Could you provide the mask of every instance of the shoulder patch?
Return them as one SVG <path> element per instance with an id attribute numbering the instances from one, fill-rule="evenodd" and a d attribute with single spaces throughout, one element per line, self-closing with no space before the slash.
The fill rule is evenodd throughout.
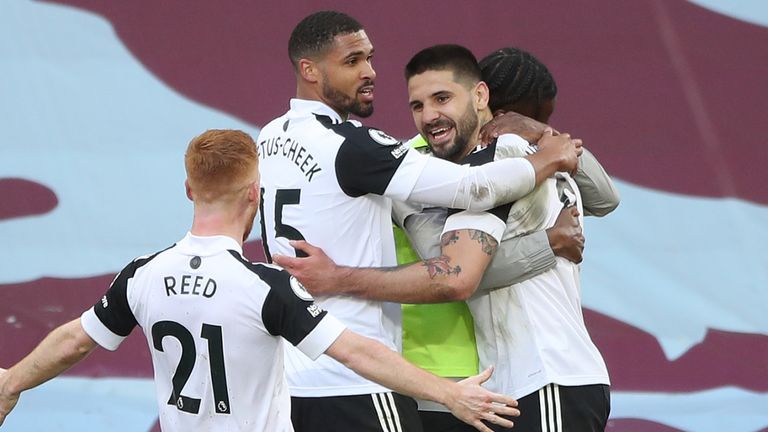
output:
<path id="1" fill-rule="evenodd" d="M 382 145 L 388 146 L 400 144 L 400 141 L 392 137 L 380 130 L 376 129 L 369 129 L 368 132 L 372 139 L 378 143 Z"/>
<path id="2" fill-rule="evenodd" d="M 409 149 L 406 145 L 402 144 L 392 150 L 391 153 L 394 158 L 397 159 L 403 156 Z"/>
<path id="3" fill-rule="evenodd" d="M 296 295 L 298 297 L 306 301 L 312 301 L 314 300 L 310 293 L 306 289 L 294 276 L 290 276 L 289 283 L 291 288 Z"/>

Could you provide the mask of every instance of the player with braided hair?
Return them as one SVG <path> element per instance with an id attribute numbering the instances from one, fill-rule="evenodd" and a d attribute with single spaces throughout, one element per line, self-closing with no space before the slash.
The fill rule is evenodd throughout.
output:
<path id="1" fill-rule="evenodd" d="M 488 86 L 490 94 L 488 106 L 496 117 L 481 130 L 481 139 L 488 141 L 505 133 L 517 133 L 533 144 L 537 141 L 547 127 L 554 110 L 558 88 L 554 79 L 547 67 L 532 54 L 522 49 L 513 47 L 505 47 L 492 52 L 479 62 L 483 79 Z M 585 216 L 603 216 L 614 210 L 619 204 L 619 195 L 611 182 L 604 181 L 608 178 L 600 164 L 592 153 L 585 148 L 579 159 L 578 170 L 573 178 L 579 186 L 585 205 Z M 575 255 L 573 247 L 563 250 L 568 256 L 560 254 L 555 249 L 555 255 L 561 255 L 575 262 L 580 262 L 581 254 Z"/>
<path id="2" fill-rule="evenodd" d="M 492 111 L 502 110 L 507 111 L 514 111 L 535 119 L 548 118 L 554 108 L 554 103 L 557 92 L 557 87 L 554 79 L 545 65 L 528 52 L 514 47 L 506 47 L 498 50 L 490 54 L 480 61 L 480 66 L 489 89 L 490 95 L 489 105 Z"/>

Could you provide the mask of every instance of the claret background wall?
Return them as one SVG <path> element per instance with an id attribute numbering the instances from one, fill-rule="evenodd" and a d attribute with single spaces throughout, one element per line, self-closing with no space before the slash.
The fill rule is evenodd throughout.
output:
<path id="1" fill-rule="evenodd" d="M 580 137 L 616 180 L 623 198 L 619 209 L 604 219 L 587 219 L 582 284 L 586 321 L 607 362 L 614 386 L 610 432 L 768 431 L 768 171 L 768 134 L 768 4 L 759 0 L 524 1 L 356 2 L 303 1 L 287 2 L 224 1 L 219 2 L 62 0 L 52 1 L 8 0 L 0 2 L 0 366 L 9 366 L 34 347 L 47 332 L 97 302 L 117 271 L 136 256 L 165 248 L 183 236 L 190 223 L 191 205 L 184 196 L 182 154 L 190 138 L 209 128 L 239 128 L 256 135 L 263 124 L 285 111 L 296 86 L 286 51 L 289 32 L 303 16 L 320 9 L 339 9 L 361 20 L 376 49 L 376 112 L 366 122 L 404 139 L 413 135 L 402 68 L 414 52 L 433 43 L 466 44 L 480 58 L 496 48 L 513 45 L 530 50 L 549 66 L 560 88 L 553 126 Z M 8 431 L 159 430 L 149 354 L 138 331 L 115 354 L 101 350 L 57 380 L 24 395 L 3 429 Z M 257 231 L 245 247 L 252 260 L 264 259 Z"/>

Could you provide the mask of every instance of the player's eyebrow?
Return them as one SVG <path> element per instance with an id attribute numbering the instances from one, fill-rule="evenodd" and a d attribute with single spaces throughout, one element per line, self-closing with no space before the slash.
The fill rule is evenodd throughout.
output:
<path id="1" fill-rule="evenodd" d="M 433 99 L 440 96 L 453 96 L 454 93 L 448 90 L 439 90 L 429 95 L 429 99 Z M 412 108 L 415 104 L 424 103 L 420 100 L 410 100 L 408 104 Z"/>
<path id="2" fill-rule="evenodd" d="M 368 57 L 369 56 L 373 55 L 375 49 L 371 49 L 366 55 L 366 51 L 362 50 L 359 50 L 353 51 L 347 54 L 344 58 L 345 60 L 351 58 L 362 56 Z"/>

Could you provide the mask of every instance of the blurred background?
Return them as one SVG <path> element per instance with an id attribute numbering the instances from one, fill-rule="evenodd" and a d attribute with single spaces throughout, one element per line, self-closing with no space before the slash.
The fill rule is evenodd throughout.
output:
<path id="1" fill-rule="evenodd" d="M 610 432 L 768 431 L 768 136 L 763 130 L 768 124 L 768 3 L 761 0 L 512 1 L 356 2 L 302 1 L 273 3 L 248 1 L 188 2 L 182 0 L 111 2 L 92 0 L 29 1 L 3 0 L 0 9 L 0 367 L 14 364 L 53 328 L 79 315 L 99 299 L 117 271 L 137 256 L 165 248 L 184 235 L 191 222 L 191 206 L 184 194 L 183 152 L 192 137 L 209 128 L 239 128 L 256 135 L 261 125 L 286 111 L 296 86 L 286 51 L 290 31 L 301 18 L 317 10 L 337 8 L 362 22 L 376 49 L 376 112 L 366 122 L 404 139 L 413 135 L 402 68 L 415 51 L 436 43 L 461 43 L 482 57 L 498 47 L 518 46 L 534 53 L 552 72 L 560 88 L 552 126 L 582 138 L 617 182 L 623 201 L 613 215 L 585 221 L 586 246 L 582 285 L 585 315 L 591 334 L 606 359 L 613 384 Z M 24 395 L 3 431 L 158 431 L 150 358 L 143 337 L 137 330 L 115 354 L 100 350 L 62 377 Z M 245 247 L 252 260 L 264 259 L 257 232 Z"/>

